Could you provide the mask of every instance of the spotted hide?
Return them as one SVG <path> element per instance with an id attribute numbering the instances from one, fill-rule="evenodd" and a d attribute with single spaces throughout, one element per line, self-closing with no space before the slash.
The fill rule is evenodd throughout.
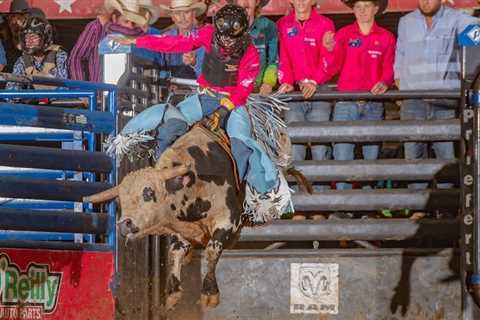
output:
<path id="1" fill-rule="evenodd" d="M 241 227 L 242 200 L 237 189 L 231 161 L 225 151 L 206 134 L 203 128 L 194 127 L 190 132 L 178 139 L 172 147 L 166 150 L 154 168 L 141 169 L 126 176 L 120 185 L 113 189 L 86 198 L 85 201 L 99 202 L 118 197 L 122 212 L 122 218 L 118 223 L 120 233 L 127 237 L 127 241 L 150 235 L 170 235 L 171 241 L 169 249 L 169 269 L 166 290 L 167 297 L 166 308 L 172 309 L 181 297 L 181 268 L 191 249 L 191 243 L 204 245 L 207 272 L 204 278 L 201 293 L 201 304 L 206 307 L 215 307 L 219 302 L 219 293 L 215 273 L 217 263 L 224 248 L 231 246 L 237 238 Z"/>

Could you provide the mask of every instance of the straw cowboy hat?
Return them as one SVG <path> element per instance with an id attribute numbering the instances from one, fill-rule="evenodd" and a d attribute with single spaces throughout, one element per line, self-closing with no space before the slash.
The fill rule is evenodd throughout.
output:
<path id="1" fill-rule="evenodd" d="M 388 0 L 342 0 L 343 3 L 351 8 L 353 8 L 354 4 L 358 1 L 370 1 L 374 2 L 378 5 L 379 9 L 377 14 L 382 14 L 386 9 L 388 5 Z"/>
<path id="2" fill-rule="evenodd" d="M 170 14 L 173 12 L 177 11 L 194 10 L 196 14 L 196 16 L 199 16 L 205 12 L 207 8 L 206 4 L 202 2 L 199 2 L 195 0 L 171 0 L 170 6 L 168 6 L 160 4 L 159 7 L 164 10 L 168 12 Z"/>
<path id="3" fill-rule="evenodd" d="M 157 20 L 159 16 L 159 12 L 152 4 L 150 0 L 105 0 L 104 8 L 109 12 L 116 10 L 123 16 L 127 19 L 135 23 L 140 26 L 143 26 L 147 24 L 153 24 Z"/>

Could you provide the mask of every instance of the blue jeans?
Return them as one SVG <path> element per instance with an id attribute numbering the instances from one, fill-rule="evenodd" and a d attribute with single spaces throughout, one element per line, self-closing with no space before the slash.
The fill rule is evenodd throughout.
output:
<path id="1" fill-rule="evenodd" d="M 331 103 L 319 101 L 304 101 L 302 102 L 293 102 L 289 103 L 289 109 L 285 115 L 285 120 L 287 125 L 294 122 L 324 122 L 330 120 L 331 108 Z M 311 146 L 312 160 L 328 160 L 331 156 L 331 150 L 330 146 L 320 144 Z M 307 147 L 302 144 L 292 144 L 292 152 L 293 160 L 305 160 Z M 315 192 L 320 192 L 330 188 L 328 185 L 320 184 L 314 184 L 313 187 Z M 291 188 L 296 191 L 299 191 L 299 187 L 295 185 Z"/>
<path id="2" fill-rule="evenodd" d="M 383 111 L 384 113 L 383 103 L 377 102 L 372 102 L 360 103 L 352 101 L 338 102 L 335 106 L 333 118 L 334 121 L 381 120 L 383 119 Z M 336 143 L 334 146 L 334 160 L 354 160 L 354 149 L 355 145 L 351 143 Z M 367 160 L 375 160 L 378 158 L 379 150 L 379 145 L 363 145 L 362 150 L 363 158 Z M 336 184 L 336 189 L 352 189 L 352 184 L 340 182 Z"/>
<path id="3" fill-rule="evenodd" d="M 278 186 L 279 180 L 278 170 L 261 146 L 251 137 L 251 129 L 250 120 L 247 112 L 244 107 L 236 107 L 229 115 L 224 125 L 226 132 L 230 139 L 232 152 L 236 162 L 240 179 L 245 180 L 260 193 L 270 191 Z M 157 158 L 172 143 L 180 136 L 187 132 L 190 126 L 216 111 L 220 106 L 221 95 L 213 97 L 205 94 L 199 94 L 187 98 L 176 107 L 178 108 L 168 107 L 177 111 L 166 110 L 164 121 L 158 128 L 157 142 Z"/>
<path id="4" fill-rule="evenodd" d="M 315 101 L 306 101 L 302 102 L 293 102 L 289 103 L 289 109 L 285 115 L 285 120 L 287 125 L 294 122 L 314 122 L 329 121 L 331 112 L 331 104 L 327 102 Z M 326 160 L 329 158 L 330 148 L 326 145 L 315 145 L 311 147 L 312 157 L 313 160 Z M 292 147 L 293 160 L 305 160 L 306 154 L 306 146 L 302 144 L 293 144 Z"/>
<path id="5" fill-rule="evenodd" d="M 454 108 L 458 103 L 454 100 L 437 100 L 433 101 L 415 100 L 403 100 L 400 113 L 401 120 L 441 120 L 452 119 L 456 117 L 456 112 Z M 424 159 L 428 157 L 428 143 L 410 142 L 406 142 L 404 146 L 405 159 Z M 454 142 L 433 142 L 432 147 L 436 158 L 446 160 L 454 159 Z M 412 189 L 425 189 L 428 184 L 426 183 L 411 183 L 408 187 Z M 452 185 L 446 183 L 437 185 L 441 188 L 448 188 Z"/>

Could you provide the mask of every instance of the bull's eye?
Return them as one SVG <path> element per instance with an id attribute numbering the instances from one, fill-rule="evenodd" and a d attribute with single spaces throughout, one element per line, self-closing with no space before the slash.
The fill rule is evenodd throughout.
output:
<path id="1" fill-rule="evenodd" d="M 151 201 L 155 202 L 157 201 L 155 193 L 153 189 L 149 187 L 145 187 L 143 190 L 143 198 L 145 202 L 149 202 Z"/>

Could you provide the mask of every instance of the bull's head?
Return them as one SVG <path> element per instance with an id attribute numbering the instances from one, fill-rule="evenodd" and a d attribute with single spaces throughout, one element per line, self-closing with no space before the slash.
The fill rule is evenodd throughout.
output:
<path id="1" fill-rule="evenodd" d="M 172 189 L 172 183 L 186 184 L 190 181 L 187 174 L 190 170 L 190 165 L 182 165 L 167 169 L 151 168 L 146 168 L 130 173 L 125 177 L 120 185 L 100 193 L 83 198 L 83 202 L 99 203 L 108 201 L 118 197 L 122 210 L 122 218 L 117 224 L 121 234 L 129 239 L 139 238 L 155 232 L 161 226 L 162 220 L 166 212 L 168 203 L 164 200 Z"/>

